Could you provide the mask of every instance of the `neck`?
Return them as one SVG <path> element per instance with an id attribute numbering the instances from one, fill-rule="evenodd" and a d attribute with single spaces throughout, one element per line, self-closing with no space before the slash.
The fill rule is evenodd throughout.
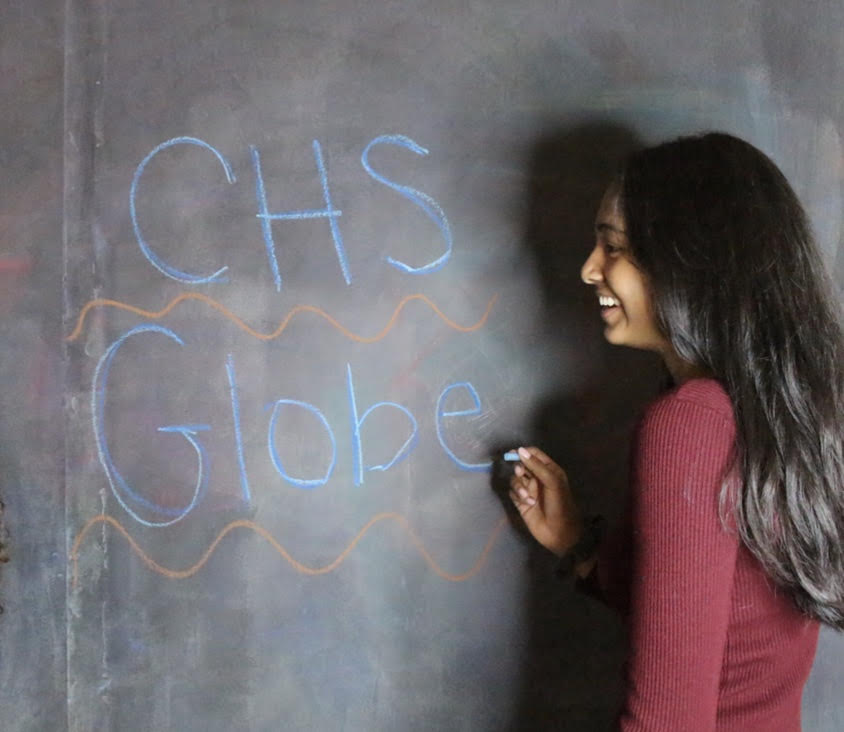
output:
<path id="1" fill-rule="evenodd" d="M 662 354 L 664 362 L 674 382 L 678 386 L 691 379 L 712 376 L 705 368 L 696 365 L 682 359 L 672 350 L 668 353 Z"/>

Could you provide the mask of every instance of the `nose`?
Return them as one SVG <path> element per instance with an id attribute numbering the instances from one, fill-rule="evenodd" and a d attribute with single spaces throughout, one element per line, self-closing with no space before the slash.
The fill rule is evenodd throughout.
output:
<path id="1" fill-rule="evenodd" d="M 581 269 L 581 278 L 583 282 L 589 285 L 596 285 L 603 280 L 603 253 L 600 246 L 596 245 L 583 265 Z"/>

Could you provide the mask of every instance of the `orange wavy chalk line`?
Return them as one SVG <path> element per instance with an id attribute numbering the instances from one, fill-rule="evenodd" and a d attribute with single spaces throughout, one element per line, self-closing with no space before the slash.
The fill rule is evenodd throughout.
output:
<path id="1" fill-rule="evenodd" d="M 147 318 L 160 319 L 166 315 L 181 302 L 188 300 L 197 300 L 206 304 L 226 317 L 247 333 L 263 341 L 272 340 L 281 334 L 295 315 L 301 312 L 312 312 L 321 316 L 348 338 L 363 343 L 372 343 L 381 339 L 391 330 L 404 306 L 412 300 L 422 300 L 450 327 L 461 332 L 471 332 L 482 327 L 486 321 L 498 295 L 494 295 L 489 301 L 482 317 L 474 325 L 462 326 L 448 318 L 429 298 L 422 294 L 409 295 L 400 301 L 387 324 L 377 335 L 370 337 L 360 336 L 347 329 L 325 311 L 317 307 L 306 305 L 296 305 L 272 333 L 262 333 L 255 330 L 224 306 L 209 296 L 199 293 L 182 293 L 169 302 L 162 310 L 156 311 L 145 310 L 116 300 L 104 299 L 95 299 L 86 303 L 79 315 L 76 327 L 64 340 L 73 342 L 81 334 L 86 316 L 91 309 L 98 307 L 112 307 L 128 311 Z"/>
<path id="2" fill-rule="evenodd" d="M 294 559 L 284 547 L 265 529 L 257 523 L 247 520 L 235 520 L 225 526 L 196 563 L 183 570 L 170 569 L 158 563 L 143 551 L 120 522 L 111 516 L 100 514 L 89 520 L 75 538 L 69 557 L 73 563 L 72 584 L 76 587 L 78 576 L 78 556 L 81 545 L 86 535 L 96 524 L 107 523 L 116 529 L 127 541 L 132 549 L 151 570 L 170 579 L 184 579 L 193 575 L 203 567 L 225 536 L 237 528 L 248 528 L 262 537 L 298 572 L 312 576 L 326 574 L 336 569 L 348 556 L 357 544 L 374 525 L 384 520 L 394 520 L 400 524 L 421 556 L 434 572 L 444 579 L 456 582 L 465 581 L 480 571 L 507 520 L 504 516 L 493 529 L 487 542 L 474 565 L 463 574 L 453 574 L 446 571 L 435 561 L 413 530 L 405 517 L 397 513 L 379 513 L 371 518 L 343 551 L 331 563 L 318 567 L 310 567 Z"/>

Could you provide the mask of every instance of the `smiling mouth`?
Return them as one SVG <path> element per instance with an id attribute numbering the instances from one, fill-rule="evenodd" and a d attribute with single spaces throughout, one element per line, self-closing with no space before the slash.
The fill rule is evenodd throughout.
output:
<path id="1" fill-rule="evenodd" d="M 608 323 L 613 321 L 618 313 L 621 311 L 620 303 L 616 298 L 609 296 L 599 295 L 599 302 L 602 318 Z"/>

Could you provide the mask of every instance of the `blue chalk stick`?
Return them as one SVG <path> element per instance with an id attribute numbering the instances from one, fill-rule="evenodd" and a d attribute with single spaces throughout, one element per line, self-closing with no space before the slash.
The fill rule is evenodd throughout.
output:
<path id="1" fill-rule="evenodd" d="M 517 462 L 521 460 L 516 450 L 512 450 L 503 454 L 503 460 L 509 462 Z"/>

